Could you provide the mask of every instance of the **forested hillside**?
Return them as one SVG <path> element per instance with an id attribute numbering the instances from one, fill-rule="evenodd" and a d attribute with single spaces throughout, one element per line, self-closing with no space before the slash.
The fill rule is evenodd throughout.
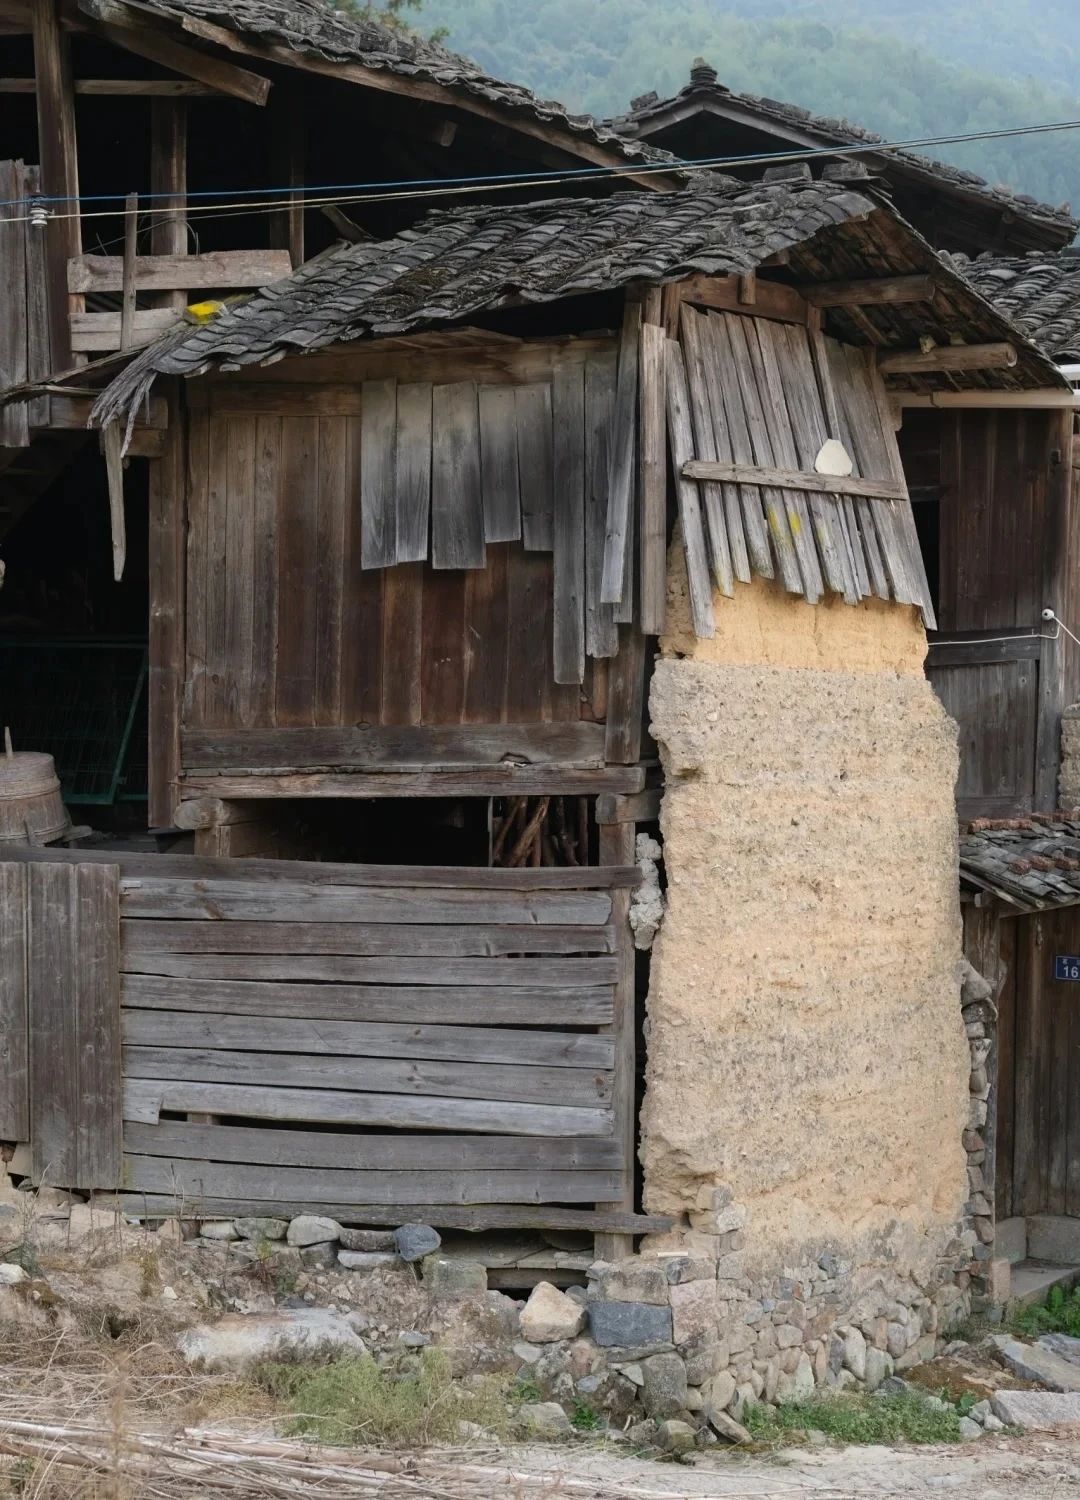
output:
<path id="1" fill-rule="evenodd" d="M 605 115 L 624 111 L 631 97 L 654 88 L 664 95 L 685 84 L 694 55 L 706 55 L 729 86 L 799 103 L 823 114 L 846 116 L 895 139 L 1080 118 L 1080 0 L 845 0 L 529 0 L 426 0 L 414 23 L 426 30 L 446 28 L 448 45 L 473 57 L 495 73 L 527 84 L 542 94 Z M 1049 202 L 1080 201 L 1080 137 L 1077 133 L 937 148 L 934 153 Z"/>

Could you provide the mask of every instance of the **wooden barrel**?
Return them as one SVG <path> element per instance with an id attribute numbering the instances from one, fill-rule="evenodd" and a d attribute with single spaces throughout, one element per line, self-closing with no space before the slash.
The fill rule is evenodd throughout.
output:
<path id="1" fill-rule="evenodd" d="M 63 801 L 53 759 L 49 754 L 35 752 L 16 752 L 5 756 L 0 753 L 0 844 L 44 844 L 60 838 L 68 832 L 71 825 Z"/>

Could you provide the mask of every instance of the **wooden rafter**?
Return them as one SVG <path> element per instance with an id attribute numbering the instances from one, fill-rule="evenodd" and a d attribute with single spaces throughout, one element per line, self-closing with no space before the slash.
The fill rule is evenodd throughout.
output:
<path id="1" fill-rule="evenodd" d="M 884 305 L 929 302 L 936 296 L 937 285 L 932 275 L 907 275 L 903 276 L 815 283 L 801 286 L 798 291 L 809 302 L 819 308 Z"/>

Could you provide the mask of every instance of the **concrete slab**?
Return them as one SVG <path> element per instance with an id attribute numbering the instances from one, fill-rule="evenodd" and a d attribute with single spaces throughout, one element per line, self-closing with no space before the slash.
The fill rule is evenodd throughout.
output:
<path id="1" fill-rule="evenodd" d="M 1051 1288 L 1058 1286 L 1068 1289 L 1080 1282 L 1080 1266 L 1029 1261 L 1025 1261 L 1013 1266 L 1011 1277 L 1011 1299 L 1014 1304 L 1025 1306 L 1043 1302 Z"/>
<path id="2" fill-rule="evenodd" d="M 1031 1259 L 1080 1266 L 1080 1219 L 1061 1216 L 1031 1216 L 1026 1220 L 1027 1232 L 1027 1256 Z"/>
<path id="3" fill-rule="evenodd" d="M 991 1401 L 992 1413 L 1008 1425 L 1037 1430 L 1053 1429 L 1080 1425 L 1080 1394 L 1072 1393 L 1067 1394 L 1047 1392 L 1002 1390 L 995 1393 Z"/>
<path id="4" fill-rule="evenodd" d="M 1006 1259 L 1015 1264 L 1027 1258 L 1027 1223 L 1023 1217 L 1014 1217 L 998 1222 L 995 1228 L 994 1250 L 996 1256 Z"/>

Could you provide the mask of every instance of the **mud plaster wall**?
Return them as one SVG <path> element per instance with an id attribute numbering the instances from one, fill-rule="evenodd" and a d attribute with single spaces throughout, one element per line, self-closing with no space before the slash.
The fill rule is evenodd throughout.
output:
<path id="1" fill-rule="evenodd" d="M 745 1250 L 773 1255 L 827 1242 L 865 1262 L 871 1244 L 910 1266 L 954 1228 L 967 1193 L 962 1131 L 967 1121 L 970 1059 L 960 1016 L 958 970 L 961 949 L 955 817 L 956 731 L 920 671 L 926 640 L 913 611 L 893 606 L 806 606 L 763 584 L 736 586 L 736 600 L 716 598 L 717 636 L 699 643 L 685 630 L 681 578 L 673 568 L 670 625 L 650 691 L 651 722 L 666 773 L 662 821 L 669 906 L 653 955 L 649 1002 L 648 1077 L 642 1124 L 646 1207 L 674 1213 L 705 1208 L 710 1186 L 725 1183 L 749 1212 Z"/>

